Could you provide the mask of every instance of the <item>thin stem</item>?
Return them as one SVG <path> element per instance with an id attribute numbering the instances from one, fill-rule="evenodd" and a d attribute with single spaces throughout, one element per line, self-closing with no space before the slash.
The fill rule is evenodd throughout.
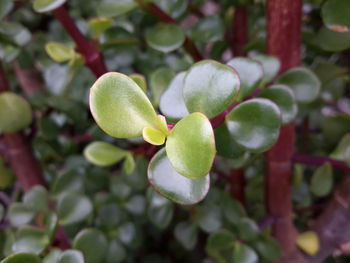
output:
<path id="1" fill-rule="evenodd" d="M 101 76 L 107 72 L 107 69 L 105 64 L 101 53 L 92 45 L 87 40 L 77 27 L 75 23 L 72 18 L 67 11 L 63 5 L 53 11 L 53 15 L 59 20 L 69 34 L 73 39 L 77 45 L 78 51 L 85 57 L 86 64 L 95 75 L 97 77 Z"/>
<path id="2" fill-rule="evenodd" d="M 320 166 L 326 163 L 330 163 L 335 169 L 337 169 L 345 171 L 350 171 L 350 167 L 345 162 L 337 160 L 335 160 L 326 156 L 315 156 L 303 154 L 294 154 L 292 160 L 295 163 L 299 163 L 308 165 L 313 166 Z"/>
<path id="3" fill-rule="evenodd" d="M 244 48 L 248 41 L 248 12 L 247 8 L 243 7 L 242 8 L 238 8 L 235 10 L 232 30 L 231 43 L 231 49 L 233 53 L 234 56 L 244 56 Z"/>

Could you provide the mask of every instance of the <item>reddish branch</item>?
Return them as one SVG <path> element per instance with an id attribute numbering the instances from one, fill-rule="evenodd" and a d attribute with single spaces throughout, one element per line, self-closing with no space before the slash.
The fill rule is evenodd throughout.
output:
<path id="1" fill-rule="evenodd" d="M 292 173 L 292 157 L 294 153 L 295 141 L 295 131 L 294 122 L 282 128 L 277 142 L 273 147 L 266 155 L 266 205 L 269 214 L 276 219 L 272 227 L 272 232 L 274 236 L 280 243 L 285 253 L 289 253 L 295 249 L 295 241 L 296 231 L 292 219 L 291 177 Z M 301 14 L 302 0 L 269 0 L 267 3 L 267 17 L 268 21 L 267 30 L 267 39 L 268 53 L 279 58 L 281 62 L 281 72 L 285 71 L 300 64 L 301 32 Z"/>
<path id="2" fill-rule="evenodd" d="M 6 156 L 9 161 L 11 166 L 14 171 L 23 190 L 27 191 L 36 184 L 40 184 L 46 186 L 46 182 L 42 176 L 42 171 L 40 166 L 36 159 L 35 159 L 33 151 L 30 144 L 26 138 L 23 133 L 17 132 L 19 133 L 4 133 L 3 137 L 4 143 L 6 147 Z M 4 70 L 0 64 L 0 92 L 5 92 L 9 90 L 7 79 Z"/>
<path id="3" fill-rule="evenodd" d="M 39 72 L 35 68 L 25 69 L 20 66 L 19 63 L 15 62 L 13 64 L 13 68 L 20 84 L 20 85 L 26 94 L 30 96 L 31 95 L 35 92 L 39 92 L 44 93 L 45 91 L 43 84 L 41 80 L 41 76 Z"/>
<path id="4" fill-rule="evenodd" d="M 350 172 L 350 168 L 345 162 L 337 160 L 324 156 L 315 156 L 303 154 L 294 154 L 293 159 L 292 157 L 293 162 L 305 164 L 311 166 L 320 166 L 326 163 L 330 163 L 335 169 L 337 169 Z"/>
<path id="5" fill-rule="evenodd" d="M 61 6 L 53 11 L 53 15 L 58 19 L 75 42 L 77 46 L 78 51 L 82 54 L 85 59 L 86 64 L 94 74 L 97 78 L 107 72 L 107 69 L 103 59 L 102 55 L 83 35 L 77 27 L 72 18 L 67 11 L 64 6 Z"/>
<path id="6" fill-rule="evenodd" d="M 234 18 L 232 30 L 231 35 L 230 37 L 232 41 L 231 44 L 231 49 L 233 53 L 234 56 L 244 56 L 244 48 L 248 41 L 248 12 L 247 8 L 243 7 L 235 9 Z"/>
<path id="7" fill-rule="evenodd" d="M 141 7 L 142 8 L 146 11 L 158 18 L 161 21 L 168 24 L 177 24 L 177 21 L 171 17 L 156 5 L 152 3 L 147 3 L 146 4 L 144 0 L 137 0 L 137 1 Z M 190 54 L 195 61 L 199 61 L 203 59 L 203 57 L 198 50 L 194 43 L 187 37 L 185 39 L 184 46 L 185 50 Z"/>

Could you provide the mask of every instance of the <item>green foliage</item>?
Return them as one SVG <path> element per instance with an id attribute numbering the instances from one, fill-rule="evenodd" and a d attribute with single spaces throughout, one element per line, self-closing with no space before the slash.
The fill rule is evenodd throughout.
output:
<path id="1" fill-rule="evenodd" d="M 350 5 L 348 1 L 336 0 L 327 0 L 323 6 L 322 9 L 322 17 L 325 25 L 330 29 L 334 31 L 341 32 L 349 32 L 350 24 L 349 19 L 348 19 L 350 15 Z"/>

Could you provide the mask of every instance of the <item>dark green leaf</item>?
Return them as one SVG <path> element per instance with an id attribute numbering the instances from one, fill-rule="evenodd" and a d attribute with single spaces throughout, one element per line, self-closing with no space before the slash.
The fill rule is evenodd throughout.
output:
<path id="1" fill-rule="evenodd" d="M 60 258 L 57 263 L 85 263 L 83 255 L 80 251 L 71 249 L 67 250 L 66 250 L 62 253 Z"/>
<path id="2" fill-rule="evenodd" d="M 73 193 L 65 193 L 59 198 L 57 208 L 59 219 L 60 224 L 67 225 L 79 222 L 86 220 L 92 211 L 92 204 L 90 200 L 85 196 L 79 194 Z"/>
<path id="3" fill-rule="evenodd" d="M 258 257 L 256 253 L 253 249 L 246 245 L 239 242 L 236 242 L 234 246 L 233 256 L 232 259 L 232 263 L 257 263 L 258 261 Z"/>
<path id="4" fill-rule="evenodd" d="M 187 250 L 192 250 L 195 246 L 197 242 L 198 234 L 197 227 L 189 222 L 181 222 L 176 225 L 174 233 L 176 238 L 183 247 Z"/>
<path id="5" fill-rule="evenodd" d="M 204 60 L 193 65 L 188 71 L 185 77 L 183 85 L 183 94 L 186 106 L 190 113 L 197 112 L 202 112 L 209 118 L 214 117 L 223 111 L 232 104 L 233 101 L 237 98 L 239 90 L 239 79 L 238 75 L 230 66 L 224 65 L 212 60 Z"/>
<path id="6" fill-rule="evenodd" d="M 349 32 L 350 30 L 350 23 L 349 19 L 350 15 L 350 2 L 346 0 L 327 0 L 323 6 L 322 9 L 322 17 L 325 24 L 328 28 L 334 31 L 341 32 Z"/>
<path id="7" fill-rule="evenodd" d="M 43 212 L 47 210 L 48 208 L 49 198 L 47 190 L 42 186 L 38 185 L 32 187 L 29 192 L 25 193 L 24 197 L 23 198 L 23 203 L 35 211 L 39 212 Z"/>
<path id="8" fill-rule="evenodd" d="M 199 179 L 193 179 L 187 178 L 179 174 L 175 171 L 167 157 L 165 149 L 163 148 L 153 157 L 149 165 L 148 173 L 148 177 L 151 185 L 155 188 L 155 190 L 165 197 L 177 203 L 188 205 L 200 202 L 206 195 L 208 193 L 210 185 L 210 179 L 209 175 Z"/>
<path id="9" fill-rule="evenodd" d="M 3 263 L 40 263 L 42 262 L 40 258 L 36 255 L 31 253 L 16 253 L 7 257 L 0 262 Z"/>
<path id="10" fill-rule="evenodd" d="M 226 117 L 226 121 L 228 129 L 233 137 L 239 145 L 248 150 L 254 152 L 262 152 L 272 147 L 278 138 L 281 119 L 280 112 L 277 106 L 269 100 L 265 99 L 253 99 L 242 103 L 235 107 Z"/>
<path id="11" fill-rule="evenodd" d="M 16 239 L 12 246 L 12 250 L 15 252 L 29 252 L 33 253 L 38 254 L 42 253 L 47 246 L 48 246 L 50 242 L 49 237 L 46 232 L 46 231 L 41 229 L 29 226 L 26 226 L 19 229 L 16 234 Z"/>
<path id="12" fill-rule="evenodd" d="M 259 229 L 255 222 L 248 218 L 241 218 L 237 224 L 236 226 L 239 234 L 239 236 L 242 240 L 247 241 L 252 241 L 256 238 L 259 233 Z"/>
<path id="13" fill-rule="evenodd" d="M 151 73 L 150 78 L 150 85 L 152 93 L 153 103 L 156 106 L 158 106 L 161 97 L 164 92 L 168 87 L 175 75 L 175 73 L 172 69 L 161 67 L 163 68 L 159 68 Z"/>

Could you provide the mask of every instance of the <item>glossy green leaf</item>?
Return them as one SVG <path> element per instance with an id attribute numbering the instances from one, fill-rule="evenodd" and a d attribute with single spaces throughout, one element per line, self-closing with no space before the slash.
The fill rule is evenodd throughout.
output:
<path id="1" fill-rule="evenodd" d="M 154 127 L 157 122 L 157 116 L 153 107 L 147 97 L 135 82 L 124 74 L 114 72 L 110 72 L 103 75 L 97 80 L 91 89 L 90 94 L 90 109 L 95 120 L 102 130 L 113 137 L 122 138 L 129 138 L 141 136 L 144 127 Z"/>
<path id="2" fill-rule="evenodd" d="M 85 196 L 79 194 L 73 193 L 66 193 L 60 197 L 58 201 L 57 209 L 59 218 L 59 223 L 63 225 L 67 225 L 83 221 L 88 218 L 92 211 L 92 204 L 90 200 Z"/>
<path id="3" fill-rule="evenodd" d="M 260 82 L 263 78 L 264 74 L 262 66 L 258 61 L 249 58 L 241 57 L 237 57 L 227 62 L 227 66 L 228 65 L 234 68 L 237 72 L 239 76 L 240 80 L 240 98 L 244 98 L 252 93 L 259 86 Z"/>
<path id="4" fill-rule="evenodd" d="M 73 248 L 82 251 L 86 263 L 98 263 L 103 261 L 106 255 L 108 247 L 108 243 L 106 238 L 102 232 L 96 229 L 86 229 L 81 231 L 80 231 L 74 239 L 73 244 Z"/>
<path id="5" fill-rule="evenodd" d="M 202 19 L 191 29 L 190 34 L 190 38 L 194 41 L 205 43 L 218 41 L 223 39 L 225 31 L 225 26 L 223 22 L 221 17 L 218 15 L 209 15 L 211 16 L 207 16 Z"/>
<path id="6" fill-rule="evenodd" d="M 173 201 L 184 205 L 188 205 L 197 203 L 201 201 L 207 194 L 209 190 L 210 184 L 210 179 L 209 174 L 203 177 L 198 179 L 193 179 L 187 178 L 179 174 L 175 171 L 167 157 L 165 149 L 163 148 L 153 157 L 149 165 L 148 172 L 148 178 L 150 183 L 156 191 L 165 197 Z"/>
<path id="7" fill-rule="evenodd" d="M 59 249 L 53 248 L 55 249 L 51 249 L 49 253 L 43 258 L 43 263 L 58 263 L 59 258 L 60 260 L 61 254 L 62 253 Z"/>
<path id="8" fill-rule="evenodd" d="M 244 244 L 239 242 L 235 242 L 234 248 L 233 252 L 232 263 L 259 263 L 257 254 L 253 249 L 248 246 Z"/>
<path id="9" fill-rule="evenodd" d="M 58 218 L 57 214 L 53 212 L 50 212 L 45 215 L 44 220 L 45 227 L 49 236 L 50 240 L 53 240 L 55 236 L 58 224 Z"/>
<path id="10" fill-rule="evenodd" d="M 182 72 L 177 74 L 170 83 L 167 89 L 160 98 L 159 108 L 164 115 L 172 120 L 178 120 L 188 115 L 189 115 L 188 111 L 185 104 L 183 94 L 183 83 L 186 72 Z"/>
<path id="11" fill-rule="evenodd" d="M 19 229 L 16 234 L 16 239 L 12 246 L 12 250 L 15 252 L 28 252 L 38 254 L 42 253 L 47 246 L 48 246 L 50 242 L 49 237 L 46 232 L 47 231 L 34 227 L 30 226 L 26 226 Z"/>
<path id="12" fill-rule="evenodd" d="M 271 237 L 267 236 L 261 236 L 258 241 L 254 242 L 254 246 L 262 258 L 269 262 L 275 262 L 282 257 L 282 250 L 279 244 L 276 240 Z"/>
<path id="13" fill-rule="evenodd" d="M 172 202 L 160 195 L 151 188 L 150 187 L 147 193 L 147 197 L 149 204 L 147 211 L 147 215 L 150 222 L 156 226 L 161 229 L 164 229 L 170 224 L 174 214 L 174 206 Z"/>
<path id="14" fill-rule="evenodd" d="M 0 21 L 0 35 L 4 35 L 5 38 L 8 38 L 8 41 L 12 42 L 16 44 L 21 47 L 27 44 L 28 44 L 32 37 L 32 36 L 29 30 L 25 27 L 18 23 L 4 21 Z"/>
<path id="15" fill-rule="evenodd" d="M 85 263 L 83 255 L 80 251 L 71 249 L 67 249 L 69 250 L 66 250 L 62 253 L 60 258 L 57 263 Z"/>
<path id="16" fill-rule="evenodd" d="M 325 163 L 325 164 L 317 168 L 317 169 L 312 176 L 311 181 L 310 189 L 313 194 L 319 197 L 322 197 L 327 195 L 331 192 L 333 184 L 333 172 L 332 167 L 330 163 Z"/>
<path id="17" fill-rule="evenodd" d="M 206 116 L 200 113 L 193 113 L 179 121 L 173 128 L 167 138 L 166 147 L 166 152 L 171 164 L 178 173 L 189 178 L 195 179 L 203 177 L 208 174 L 213 163 L 216 151 L 215 146 L 214 132 L 210 123 Z"/>
<path id="18" fill-rule="evenodd" d="M 3 19 L 12 9 L 14 5 L 15 4 L 11 1 L 7 0 L 0 0 L 0 19 Z"/>
<path id="19" fill-rule="evenodd" d="M 222 220 L 222 213 L 220 208 L 215 205 L 205 205 L 199 209 L 196 215 L 196 221 L 199 226 L 204 232 L 209 233 L 217 232 L 221 228 L 223 223 Z"/>
<path id="20" fill-rule="evenodd" d="M 323 6 L 322 9 L 322 17 L 325 24 L 328 28 L 334 31 L 341 32 L 349 32 L 350 30 L 350 23 L 349 19 L 350 15 L 350 2 L 346 0 L 327 0 Z"/>
<path id="21" fill-rule="evenodd" d="M 281 67 L 280 62 L 277 58 L 273 56 L 263 55 L 256 55 L 251 58 L 261 63 L 263 70 L 264 74 L 263 83 L 265 84 L 273 80 L 277 75 Z"/>
<path id="22" fill-rule="evenodd" d="M 145 92 L 147 91 L 147 83 L 145 77 L 143 75 L 135 73 L 136 74 L 132 74 L 128 76 Z"/>
<path id="23" fill-rule="evenodd" d="M 0 131 L 5 132 L 12 133 L 17 132 L 29 126 L 32 121 L 32 110 L 28 102 L 20 96 L 14 93 L 10 92 L 2 92 L 0 95 Z"/>
<path id="24" fill-rule="evenodd" d="M 301 103 L 310 103 L 318 97 L 320 90 L 321 86 L 321 82 L 313 72 L 308 69 L 300 67 L 301 68 L 295 68 L 288 71 L 281 75 L 278 81 L 280 83 L 285 84 L 290 87 L 293 91 L 295 95 L 296 100 Z"/>
<path id="25" fill-rule="evenodd" d="M 231 105 L 233 101 L 237 98 L 239 91 L 239 87 L 240 83 L 238 75 L 230 66 L 224 65 L 212 60 L 204 60 L 194 64 L 187 72 L 183 84 L 183 94 L 186 106 L 190 113 L 197 112 L 203 112 L 208 118 L 212 118 L 222 112 Z"/>
<path id="26" fill-rule="evenodd" d="M 241 218 L 246 216 L 246 213 L 241 203 L 236 200 L 232 199 L 231 196 L 226 193 L 221 199 L 223 201 L 221 202 L 223 213 L 224 211 L 224 216 L 228 222 L 231 222 L 232 224 L 236 224 L 240 219 Z"/>
<path id="27" fill-rule="evenodd" d="M 128 153 L 128 152 L 113 145 L 105 142 L 101 142 L 97 141 L 89 144 L 84 150 L 84 155 L 87 160 L 92 163 L 99 166 L 109 166 L 115 164 L 124 158 L 125 158 Z"/>
<path id="28" fill-rule="evenodd" d="M 234 234 L 227 230 L 223 229 L 219 231 L 211 234 L 208 238 L 207 243 L 207 249 L 210 250 L 219 250 L 226 249 L 232 247 L 235 243 L 236 238 Z"/>
<path id="29" fill-rule="evenodd" d="M 347 162 L 350 167 L 350 133 L 348 133 L 344 135 L 339 142 L 335 150 L 331 153 L 330 157 L 335 159 L 338 160 Z"/>
<path id="30" fill-rule="evenodd" d="M 137 7 L 137 3 L 135 1 L 131 0 L 120 0 L 116 1 L 112 0 L 104 0 L 99 2 L 99 4 L 97 8 L 97 14 L 102 17 L 115 17 L 123 15 L 133 10 Z"/>
<path id="31" fill-rule="evenodd" d="M 307 231 L 298 235 L 296 241 L 297 246 L 305 252 L 310 255 L 314 255 L 319 251 L 320 247 L 320 241 L 316 232 L 311 231 Z"/>
<path id="32" fill-rule="evenodd" d="M 279 108 L 281 112 L 282 122 L 283 126 L 289 123 L 295 119 L 298 111 L 298 108 L 293 91 L 287 86 L 285 85 L 280 85 L 276 84 L 278 85 L 273 85 L 266 88 L 259 94 L 259 97 L 266 98 L 274 102 Z"/>
<path id="33" fill-rule="evenodd" d="M 143 135 L 144 140 L 151 144 L 156 145 L 163 145 L 166 137 L 164 133 L 163 134 L 160 130 L 150 127 L 145 127 L 143 130 L 142 137 Z"/>
<path id="34" fill-rule="evenodd" d="M 65 0 L 34 0 L 33 5 L 33 9 L 37 12 L 41 13 L 48 12 L 52 11 L 64 4 L 67 1 Z"/>
<path id="35" fill-rule="evenodd" d="M 226 121 L 228 129 L 233 137 L 239 145 L 248 150 L 254 152 L 263 152 L 271 148 L 278 138 L 281 121 L 280 110 L 274 103 L 269 100 L 268 99 L 257 99 L 253 99 L 242 103 L 235 107 L 226 117 Z"/>
<path id="36" fill-rule="evenodd" d="M 226 123 L 223 123 L 214 130 L 215 135 L 215 139 L 217 151 L 219 155 L 228 158 L 237 158 L 241 157 L 244 153 L 244 151 L 241 146 L 239 146 L 231 135 L 227 127 Z"/>
<path id="37" fill-rule="evenodd" d="M 126 202 L 125 207 L 129 212 L 136 215 L 140 215 L 144 213 L 145 209 L 146 203 L 144 196 L 140 195 L 136 195 L 132 197 Z"/>
<path id="38" fill-rule="evenodd" d="M 177 49 L 182 46 L 182 45 L 185 40 L 185 34 L 180 26 L 174 24 L 170 24 L 160 23 L 154 27 L 149 30 L 146 34 L 145 38 L 148 45 L 153 48 L 164 53 L 168 53 Z"/>
<path id="39" fill-rule="evenodd" d="M 198 231 L 196 227 L 196 226 L 189 222 L 181 222 L 176 225 L 174 232 L 175 236 L 175 237 L 182 246 L 187 250 L 192 250 L 195 246 L 197 242 L 198 236 Z"/>
<path id="40" fill-rule="evenodd" d="M 56 177 L 55 182 L 54 180 L 53 186 L 51 192 L 54 195 L 58 195 L 66 191 L 73 192 L 78 192 L 82 190 L 83 186 L 83 177 L 75 170 L 68 170 Z"/>
<path id="41" fill-rule="evenodd" d="M 88 25 L 92 33 L 92 36 L 97 39 L 101 36 L 100 35 L 113 25 L 114 21 L 113 19 L 109 18 L 101 17 L 97 17 L 99 18 L 93 18 L 88 21 Z"/>
<path id="42" fill-rule="evenodd" d="M 40 263 L 42 262 L 40 258 L 36 255 L 32 253 L 27 253 L 23 252 L 21 253 L 16 253 L 9 256 L 2 260 L 1 263 Z"/>
<path id="43" fill-rule="evenodd" d="M 30 191 L 26 192 L 23 198 L 23 203 L 35 211 L 39 212 L 43 212 L 47 210 L 49 205 L 49 196 L 47 190 L 42 186 L 38 185 L 31 187 Z"/>
<path id="44" fill-rule="evenodd" d="M 45 49 L 47 53 L 54 61 L 59 62 L 66 62 L 70 60 L 75 57 L 75 52 L 73 48 L 62 44 L 57 42 L 49 42 L 45 45 Z"/>
<path id="45" fill-rule="evenodd" d="M 126 256 L 126 251 L 124 247 L 118 242 L 117 241 L 113 241 L 109 243 L 108 252 L 107 251 L 105 262 L 108 263 L 117 263 L 122 262 L 125 260 Z"/>
<path id="46" fill-rule="evenodd" d="M 12 226 L 19 226 L 27 224 L 32 221 L 35 215 L 35 210 L 27 206 L 22 203 L 12 203 L 9 208 L 8 213 L 8 218 Z"/>
<path id="47" fill-rule="evenodd" d="M 151 73 L 150 78 L 150 85 L 152 93 L 153 105 L 158 106 L 161 97 L 164 92 L 168 87 L 175 75 L 175 73 L 172 69 L 163 67 L 159 68 Z"/>
<path id="48" fill-rule="evenodd" d="M 136 164 L 133 156 L 131 153 L 128 153 L 126 156 L 123 166 L 124 171 L 128 174 L 134 173 L 133 172 L 135 169 Z"/>
<path id="49" fill-rule="evenodd" d="M 322 27 L 318 32 L 313 42 L 315 45 L 326 51 L 334 52 L 338 52 L 343 51 L 349 48 L 350 48 L 350 32 L 344 33 L 336 32 L 329 29 L 325 27 Z"/>
<path id="50" fill-rule="evenodd" d="M 256 238 L 259 233 L 260 232 L 258 227 L 255 222 L 248 218 L 241 218 L 237 224 L 237 228 L 239 235 L 240 238 L 245 241 L 252 241 Z"/>

